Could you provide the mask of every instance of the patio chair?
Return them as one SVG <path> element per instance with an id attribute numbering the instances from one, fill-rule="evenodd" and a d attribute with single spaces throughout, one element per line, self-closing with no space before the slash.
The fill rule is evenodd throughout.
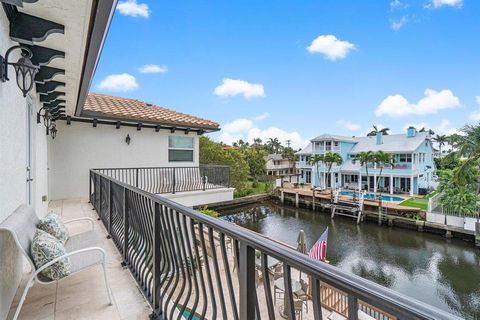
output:
<path id="1" fill-rule="evenodd" d="M 294 293 L 295 297 L 303 302 L 306 308 L 306 312 L 308 313 L 308 302 L 311 298 L 309 294 L 308 293 L 308 284 L 304 279 L 300 279 L 301 289 L 295 292 Z"/>
<path id="2" fill-rule="evenodd" d="M 303 301 L 298 299 L 294 299 L 294 304 L 295 318 L 298 319 L 302 320 L 303 312 Z"/>
<path id="3" fill-rule="evenodd" d="M 30 246 L 36 231 L 36 226 L 40 220 L 37 216 L 33 208 L 24 204 L 19 207 L 8 217 L 0 225 L 0 232 L 5 231 L 11 234 L 19 251 L 25 256 L 31 267 L 31 275 L 27 283 L 15 312 L 13 320 L 17 319 L 28 292 L 36 281 L 41 284 L 49 284 L 56 280 L 51 280 L 40 273 L 45 269 L 58 261 L 68 257 L 70 261 L 70 272 L 69 276 L 77 273 L 97 265 L 102 265 L 103 269 L 104 279 L 110 306 L 112 302 L 111 292 L 108 283 L 105 264 L 106 259 L 106 255 L 102 245 L 100 236 L 94 229 L 94 220 L 87 217 L 79 218 L 64 222 L 65 225 L 77 222 L 87 221 L 91 223 L 91 230 L 70 236 L 65 244 L 66 254 L 56 258 L 37 269 L 30 254 Z"/>

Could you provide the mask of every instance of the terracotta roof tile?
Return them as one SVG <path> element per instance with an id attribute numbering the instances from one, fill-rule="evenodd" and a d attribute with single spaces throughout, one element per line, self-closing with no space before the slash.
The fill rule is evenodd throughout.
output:
<path id="1" fill-rule="evenodd" d="M 99 114 L 99 117 L 122 119 L 133 121 L 143 121 L 153 123 L 157 123 L 161 125 L 167 125 L 187 127 L 200 128 L 214 130 L 219 129 L 219 123 L 194 116 L 178 112 L 134 99 L 125 98 L 95 93 L 89 93 L 84 106 L 83 110 L 88 116 L 92 116 L 92 113 Z"/>

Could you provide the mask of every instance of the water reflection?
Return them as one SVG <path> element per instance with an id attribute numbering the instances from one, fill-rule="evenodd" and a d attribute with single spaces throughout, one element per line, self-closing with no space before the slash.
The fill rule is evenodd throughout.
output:
<path id="1" fill-rule="evenodd" d="M 329 239 L 327 258 L 330 263 L 348 271 L 430 304 L 457 314 L 468 319 L 480 319 L 480 251 L 471 244 L 458 240 L 447 241 L 435 235 L 394 228 L 380 228 L 374 224 L 366 223 L 359 226 L 352 219 L 338 218 L 331 220 L 328 214 L 283 206 L 269 202 L 231 211 L 224 219 L 238 224 L 294 246 L 300 228 L 305 231 L 307 247 L 311 247 L 328 225 L 329 229 Z"/>

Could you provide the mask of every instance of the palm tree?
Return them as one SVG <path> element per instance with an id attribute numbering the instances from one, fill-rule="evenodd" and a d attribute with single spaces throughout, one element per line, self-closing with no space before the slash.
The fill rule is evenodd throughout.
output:
<path id="1" fill-rule="evenodd" d="M 270 152 L 271 150 L 271 153 L 274 153 L 278 154 L 282 146 L 280 140 L 279 142 L 278 138 L 269 138 L 269 139 L 266 144 L 269 149 Z"/>
<path id="2" fill-rule="evenodd" d="M 370 184 L 368 168 L 368 165 L 374 161 L 373 152 L 371 151 L 367 151 L 365 152 L 359 152 L 356 157 L 357 160 L 360 161 L 361 166 L 365 166 L 366 171 L 367 181 L 368 187 Z M 361 185 L 361 180 L 360 183 Z"/>
<path id="3" fill-rule="evenodd" d="M 387 132 L 391 130 L 389 128 L 385 128 L 379 129 L 378 126 L 374 125 L 373 126 L 373 130 L 368 133 L 367 136 L 376 136 L 378 132 L 379 133 L 383 133 L 381 134 L 386 135 L 390 134 Z"/>
<path id="4" fill-rule="evenodd" d="M 324 157 L 325 156 L 316 154 L 312 156 L 311 156 L 310 160 L 310 164 L 315 166 L 316 167 L 317 177 L 318 181 L 320 181 L 319 168 L 319 164 L 324 161 Z"/>
<path id="5" fill-rule="evenodd" d="M 343 161 L 342 157 L 338 153 L 334 152 L 327 152 L 323 157 L 323 161 L 327 167 L 327 177 L 330 176 L 331 171 L 333 164 L 340 165 L 341 165 Z M 331 201 L 333 198 L 333 185 L 330 186 L 331 192 Z"/>
<path id="6" fill-rule="evenodd" d="M 437 134 L 432 140 L 438 143 L 439 147 L 440 158 L 442 155 L 442 146 L 444 146 L 447 142 L 447 136 L 445 135 L 441 135 Z"/>
<path id="7" fill-rule="evenodd" d="M 379 174 L 377 178 L 376 184 L 377 188 L 377 194 L 378 192 L 378 186 L 381 179 L 383 170 L 385 166 L 392 166 L 393 169 L 394 162 L 394 158 L 392 154 L 386 153 L 382 151 L 378 151 L 374 153 L 373 154 L 373 162 L 377 164 L 377 169 L 380 168 Z"/>
<path id="8" fill-rule="evenodd" d="M 430 136 L 431 135 L 433 135 L 436 133 L 431 129 L 426 129 L 425 127 L 421 127 L 423 128 L 418 131 L 421 132 L 428 132 Z"/>

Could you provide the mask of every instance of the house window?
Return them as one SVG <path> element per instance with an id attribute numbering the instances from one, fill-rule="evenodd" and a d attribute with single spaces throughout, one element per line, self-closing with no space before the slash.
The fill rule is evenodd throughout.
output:
<path id="1" fill-rule="evenodd" d="M 169 136 L 169 140 L 168 151 L 169 162 L 193 162 L 194 152 L 194 146 L 193 137 L 173 136 Z"/>

